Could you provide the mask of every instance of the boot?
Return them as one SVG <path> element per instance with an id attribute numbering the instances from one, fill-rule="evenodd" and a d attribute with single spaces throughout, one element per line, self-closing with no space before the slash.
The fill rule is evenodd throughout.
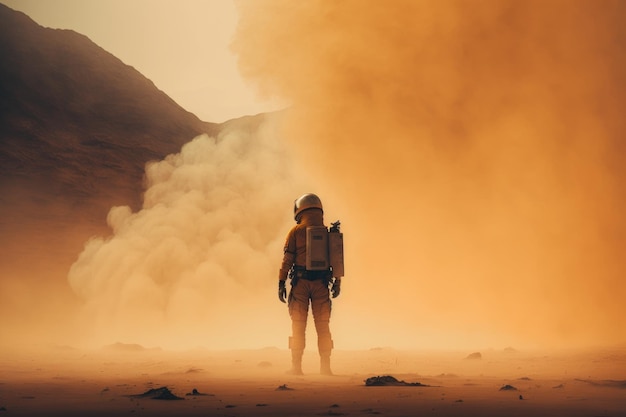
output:
<path id="1" fill-rule="evenodd" d="M 292 367 L 287 373 L 291 375 L 303 375 L 302 366 L 302 364 L 303 350 L 297 349 L 293 349 L 291 350 L 292 356 Z"/>
<path id="2" fill-rule="evenodd" d="M 333 375 L 330 365 L 330 355 L 331 357 L 330 351 L 322 351 L 324 352 L 320 352 L 320 374 L 325 375 Z"/>

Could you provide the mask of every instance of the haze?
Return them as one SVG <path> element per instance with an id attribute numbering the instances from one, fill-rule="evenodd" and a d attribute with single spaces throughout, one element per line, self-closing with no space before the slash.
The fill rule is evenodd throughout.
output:
<path id="1" fill-rule="evenodd" d="M 412 347 L 478 345 L 566 346 L 623 342 L 626 291 L 624 255 L 624 102 L 625 3 L 617 1 L 536 1 L 430 2 L 400 1 L 388 4 L 347 0 L 340 2 L 239 1 L 240 20 L 236 44 L 242 75 L 257 81 L 260 90 L 294 102 L 286 135 L 300 168 L 315 178 L 315 188 L 326 201 L 334 203 L 345 227 L 346 257 L 345 297 L 337 302 L 336 334 L 353 342 L 374 341 Z"/>
<path id="2" fill-rule="evenodd" d="M 394 2 L 330 1 L 293 2 L 256 0 L 237 2 L 239 21 L 233 45 L 241 73 L 263 98 L 293 103 L 288 111 L 268 117 L 258 129 L 235 121 L 216 138 L 194 137 L 179 153 L 148 165 L 145 199 L 142 210 L 113 206 L 107 219 L 112 234 L 91 238 L 68 273 L 68 284 L 84 303 L 72 317 L 66 343 L 99 346 L 116 342 L 182 348 L 201 346 L 213 348 L 286 347 L 290 328 L 287 310 L 276 298 L 276 283 L 284 239 L 292 223 L 292 201 L 304 192 L 316 192 L 324 201 L 326 223 L 340 219 L 345 238 L 346 272 L 341 296 L 334 301 L 331 328 L 337 349 L 376 347 L 463 349 L 473 348 L 594 346 L 626 343 L 623 321 L 626 290 L 623 250 L 626 227 L 624 217 L 624 117 L 624 3 L 585 1 Z"/>

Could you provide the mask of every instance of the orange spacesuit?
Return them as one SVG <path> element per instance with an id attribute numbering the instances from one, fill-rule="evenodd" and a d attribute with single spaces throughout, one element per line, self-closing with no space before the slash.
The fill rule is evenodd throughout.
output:
<path id="1" fill-rule="evenodd" d="M 333 277 L 331 268 L 312 270 L 306 270 L 307 244 L 307 227 L 316 226 L 324 226 L 322 205 L 320 200 L 315 194 L 306 194 L 295 201 L 294 210 L 294 217 L 297 223 L 288 234 L 285 245 L 283 261 L 279 273 L 279 299 L 284 303 L 286 296 L 286 280 L 290 276 L 292 285 L 287 299 L 289 312 L 292 320 L 292 335 L 289 340 L 289 347 L 292 353 L 292 365 L 291 374 L 302 374 L 302 358 L 305 345 L 305 332 L 310 304 L 312 311 L 318 339 L 318 349 L 320 357 L 320 373 L 332 376 L 330 365 L 330 358 L 333 345 L 329 324 L 331 313 L 331 298 L 337 297 L 340 292 L 341 277 Z"/>

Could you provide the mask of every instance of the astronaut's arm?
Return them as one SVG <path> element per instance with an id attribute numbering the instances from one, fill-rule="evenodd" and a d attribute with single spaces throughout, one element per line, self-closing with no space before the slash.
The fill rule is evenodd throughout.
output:
<path id="1" fill-rule="evenodd" d="M 296 255 L 295 234 L 293 228 L 288 235 L 284 247 L 284 251 L 283 258 L 281 266 L 279 270 L 279 280 L 283 281 L 287 279 L 290 270 L 295 262 Z"/>
<path id="2" fill-rule="evenodd" d="M 289 252 L 285 250 L 282 263 L 279 272 L 279 280 L 284 281 L 288 278 L 289 272 L 294 264 L 295 260 L 295 252 L 293 253 Z"/>
<path id="3" fill-rule="evenodd" d="M 286 244 L 285 248 L 282 265 L 279 271 L 278 290 L 278 297 L 281 302 L 285 303 L 287 297 L 286 284 L 286 280 L 295 260 L 295 253 L 291 254 L 288 250 L 288 246 Z"/>

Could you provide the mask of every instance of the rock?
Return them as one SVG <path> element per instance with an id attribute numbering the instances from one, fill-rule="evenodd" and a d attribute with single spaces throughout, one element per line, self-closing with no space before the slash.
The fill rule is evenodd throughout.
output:
<path id="1" fill-rule="evenodd" d="M 473 360 L 478 359 L 482 359 L 482 354 L 479 352 L 475 352 L 470 354 L 464 359 L 471 359 Z"/>
<path id="2" fill-rule="evenodd" d="M 213 396 L 213 394 L 202 393 L 200 392 L 195 388 L 194 388 L 191 393 L 186 393 L 186 396 Z"/>
<path id="3" fill-rule="evenodd" d="M 416 382 L 412 383 L 408 383 L 402 380 L 399 380 L 394 377 L 389 375 L 379 376 L 367 378 L 365 381 L 365 386 L 429 386 Z"/>
<path id="4" fill-rule="evenodd" d="M 182 400 L 184 399 L 175 395 L 165 386 L 155 389 L 151 389 L 147 391 L 142 394 L 134 395 L 130 395 L 130 397 L 135 398 L 145 398 L 161 400 Z"/>

